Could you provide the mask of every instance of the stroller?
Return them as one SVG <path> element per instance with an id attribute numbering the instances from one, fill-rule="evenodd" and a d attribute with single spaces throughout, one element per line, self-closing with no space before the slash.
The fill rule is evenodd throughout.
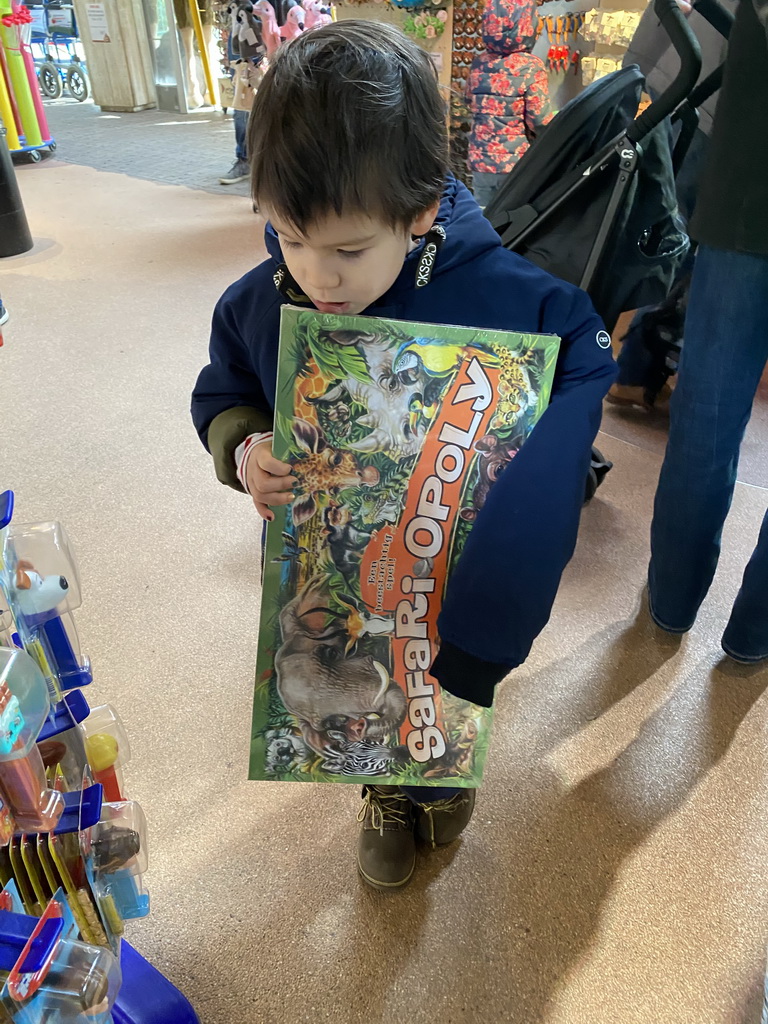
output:
<path id="1" fill-rule="evenodd" d="M 484 213 L 508 249 L 587 291 L 610 332 L 623 311 L 663 302 L 691 245 L 677 212 L 674 178 L 697 126 L 696 106 L 720 86 L 721 68 L 695 88 L 702 66 L 699 44 L 674 0 L 654 0 L 654 7 L 681 60 L 680 71 L 670 87 L 637 118 L 645 78 L 636 65 L 621 69 L 595 82 L 560 111 L 512 171 Z M 589 501 L 612 465 L 594 448 L 585 501 Z M 721 16 L 728 17 L 714 0 L 698 0 L 697 10 L 723 32 Z M 676 144 L 672 147 L 670 121 L 673 116 L 683 124 Z"/>

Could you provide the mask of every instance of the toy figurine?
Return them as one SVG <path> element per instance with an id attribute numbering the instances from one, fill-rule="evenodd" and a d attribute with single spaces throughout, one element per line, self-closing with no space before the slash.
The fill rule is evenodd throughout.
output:
<path id="1" fill-rule="evenodd" d="M 68 580 L 61 575 L 42 576 L 34 570 L 32 563 L 21 559 L 17 565 L 13 589 L 13 595 L 15 606 L 26 618 L 31 619 L 53 611 L 64 599 L 69 588 Z"/>
<path id="2" fill-rule="evenodd" d="M 94 857 L 94 865 L 96 869 L 104 873 L 112 873 L 125 866 L 131 860 L 138 855 L 141 849 L 141 839 L 139 833 L 133 829 L 115 826 L 99 831 L 98 838 L 94 839 L 91 847 Z"/>

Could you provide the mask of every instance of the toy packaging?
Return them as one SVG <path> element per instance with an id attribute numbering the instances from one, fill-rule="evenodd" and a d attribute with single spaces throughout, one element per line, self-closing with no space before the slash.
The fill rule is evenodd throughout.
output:
<path id="1" fill-rule="evenodd" d="M 0 1019 L 29 1024 L 134 1024 L 162 1019 L 170 1024 L 196 1024 L 197 1018 L 186 999 L 131 949 L 123 956 L 125 921 L 149 914 L 149 896 L 143 880 L 148 864 L 146 823 L 140 806 L 127 798 L 123 769 L 131 757 L 126 731 L 116 711 L 109 704 L 92 709 L 80 688 L 92 682 L 91 662 L 81 654 L 71 612 L 80 605 L 81 593 L 76 563 L 63 527 L 58 523 L 13 524 L 13 494 L 0 493 L 0 881 L 5 888 L 0 895 Z"/>
<path id="2" fill-rule="evenodd" d="M 444 693 L 429 672 L 437 647 L 437 619 L 446 582 L 495 478 L 514 457 L 548 403 L 559 345 L 559 338 L 325 314 L 283 306 L 273 449 L 276 458 L 290 462 L 299 483 L 294 504 L 275 508 L 275 520 L 268 525 L 249 776 L 255 779 L 478 787 L 490 738 L 491 712 Z"/>

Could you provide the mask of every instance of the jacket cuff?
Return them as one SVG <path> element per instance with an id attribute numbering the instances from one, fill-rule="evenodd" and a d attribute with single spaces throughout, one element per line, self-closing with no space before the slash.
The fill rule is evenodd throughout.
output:
<path id="1" fill-rule="evenodd" d="M 485 661 L 469 654 L 448 642 L 442 641 L 437 655 L 430 670 L 442 688 L 457 697 L 484 707 L 492 707 L 495 686 L 511 671 L 506 665 Z"/>
<path id="2" fill-rule="evenodd" d="M 217 480 L 240 492 L 246 493 L 237 476 L 237 468 L 235 458 L 235 451 L 245 438 L 254 433 L 272 430 L 272 418 L 270 414 L 251 407 L 237 406 L 226 410 L 214 418 L 209 427 L 207 437 L 208 448 L 213 458 Z"/>

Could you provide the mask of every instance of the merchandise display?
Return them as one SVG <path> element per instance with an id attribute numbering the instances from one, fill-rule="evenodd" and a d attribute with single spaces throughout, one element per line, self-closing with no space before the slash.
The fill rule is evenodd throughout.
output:
<path id="1" fill-rule="evenodd" d="M 34 163 L 41 159 L 41 149 L 55 150 L 55 143 L 51 136 L 43 106 L 31 49 L 32 16 L 28 8 L 14 0 L 0 0 L 0 119 L 5 129 L 8 146 L 12 153 L 25 152 Z"/>
<path id="2" fill-rule="evenodd" d="M 148 830 L 141 806 L 127 798 L 122 769 L 131 757 L 126 731 L 116 711 L 109 704 L 91 709 L 80 687 L 92 683 L 91 663 L 81 652 L 71 613 L 82 603 L 76 563 L 66 533 L 59 522 L 20 524 L 13 521 L 13 494 L 0 493 L 0 884 L 0 1003 L 2 1018 L 22 1024 L 86 1024 L 137 1024 L 160 1020 L 173 1024 L 196 1024 L 198 1018 L 185 998 L 122 941 L 126 921 L 148 915 L 151 901 L 143 879 L 148 866 Z M 148 974 L 162 984 L 146 988 Z"/>

